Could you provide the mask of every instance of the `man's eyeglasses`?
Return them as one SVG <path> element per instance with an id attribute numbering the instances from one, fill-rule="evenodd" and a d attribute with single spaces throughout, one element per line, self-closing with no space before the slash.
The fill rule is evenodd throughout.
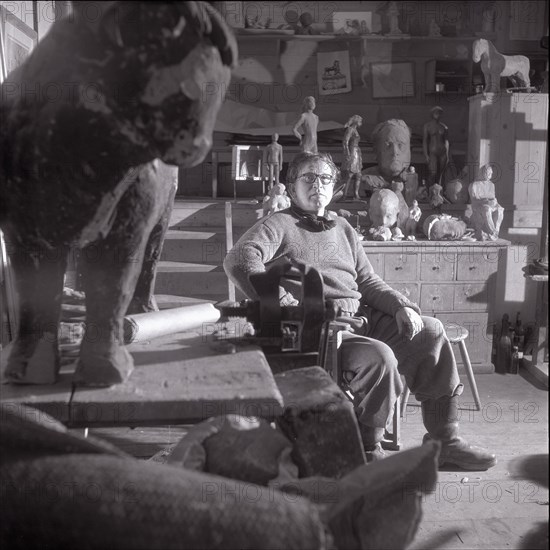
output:
<path id="1" fill-rule="evenodd" d="M 325 187 L 334 183 L 335 179 L 332 175 L 328 174 L 316 174 L 312 172 L 308 172 L 297 177 L 297 179 L 307 184 L 313 184 L 318 178 Z"/>

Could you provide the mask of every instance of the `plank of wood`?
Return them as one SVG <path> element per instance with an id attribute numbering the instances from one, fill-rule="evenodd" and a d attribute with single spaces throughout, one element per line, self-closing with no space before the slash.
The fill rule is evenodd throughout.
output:
<path id="1" fill-rule="evenodd" d="M 235 353 L 221 353 L 206 343 L 200 335 L 190 333 L 157 338 L 150 344 L 134 344 L 130 348 L 137 366 L 127 382 L 105 389 L 77 388 L 71 402 L 70 426 L 148 425 L 181 424 L 202 421 L 209 417 L 225 414 L 241 414 L 247 416 L 258 416 L 271 419 L 281 414 L 283 401 L 263 352 L 257 347 L 239 347 Z"/>

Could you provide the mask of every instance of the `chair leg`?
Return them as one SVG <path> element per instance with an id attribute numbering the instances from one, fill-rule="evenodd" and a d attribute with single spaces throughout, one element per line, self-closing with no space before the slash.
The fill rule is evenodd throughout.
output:
<path id="1" fill-rule="evenodd" d="M 479 411 L 481 410 L 481 403 L 479 395 L 478 390 L 469 356 L 464 340 L 458 341 L 458 344 L 463 363 L 465 367 L 467 376 L 470 384 L 476 406 L 476 410 Z"/>
<path id="2" fill-rule="evenodd" d="M 386 430 L 385 438 L 382 443 L 382 447 L 386 450 L 392 450 L 396 451 L 400 450 L 401 446 L 401 441 L 400 432 L 401 428 L 400 407 L 400 398 L 398 397 L 395 403 L 394 408 L 392 422 L 392 432 L 390 433 Z"/>
<path id="3" fill-rule="evenodd" d="M 401 403 L 400 416 L 403 418 L 405 414 L 408 401 L 410 394 L 410 389 L 405 384 L 405 388 L 403 393 L 401 397 Z"/>

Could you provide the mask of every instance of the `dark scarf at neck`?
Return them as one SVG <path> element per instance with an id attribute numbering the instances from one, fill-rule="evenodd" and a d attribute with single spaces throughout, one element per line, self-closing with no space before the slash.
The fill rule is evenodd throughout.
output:
<path id="1" fill-rule="evenodd" d="M 293 203 L 290 208 L 290 211 L 294 213 L 306 226 L 314 231 L 320 232 L 332 229 L 336 225 L 335 221 L 322 216 L 307 212 L 297 206 Z"/>

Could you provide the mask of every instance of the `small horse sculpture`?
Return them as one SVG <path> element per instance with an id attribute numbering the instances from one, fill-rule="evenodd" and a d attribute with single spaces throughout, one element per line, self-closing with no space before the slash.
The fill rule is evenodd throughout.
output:
<path id="1" fill-rule="evenodd" d="M 472 58 L 475 63 L 481 62 L 481 67 L 485 80 L 485 92 L 500 92 L 500 77 L 508 77 L 513 83 L 514 87 L 521 88 L 530 88 L 530 83 L 529 72 L 530 66 L 530 62 L 528 58 L 520 55 L 508 56 L 499 53 L 493 44 L 489 41 L 485 39 L 476 39 L 473 44 L 473 53 Z"/>

